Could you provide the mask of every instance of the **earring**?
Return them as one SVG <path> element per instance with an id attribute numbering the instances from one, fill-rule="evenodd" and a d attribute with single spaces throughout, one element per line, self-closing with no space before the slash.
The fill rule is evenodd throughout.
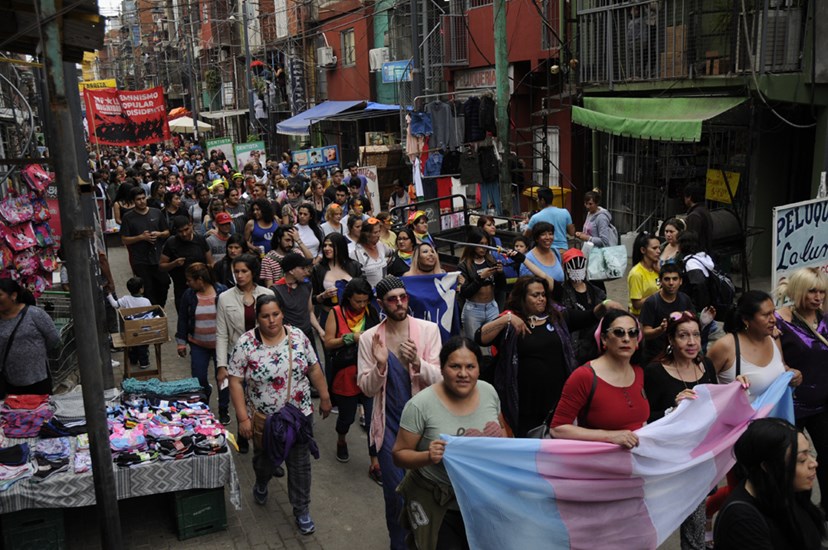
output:
<path id="1" fill-rule="evenodd" d="M 673 349 L 672 351 L 672 347 L 669 343 L 666 348 L 666 354 L 668 355 L 672 355 Z"/>

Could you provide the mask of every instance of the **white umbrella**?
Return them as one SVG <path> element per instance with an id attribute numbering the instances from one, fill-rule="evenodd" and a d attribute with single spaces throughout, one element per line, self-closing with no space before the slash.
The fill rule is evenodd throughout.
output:
<path id="1" fill-rule="evenodd" d="M 169 121 L 168 124 L 171 131 L 183 133 L 194 133 L 194 122 L 192 118 L 185 116 Z M 197 121 L 198 131 L 203 132 L 210 131 L 214 128 L 210 125 L 201 121 Z"/>

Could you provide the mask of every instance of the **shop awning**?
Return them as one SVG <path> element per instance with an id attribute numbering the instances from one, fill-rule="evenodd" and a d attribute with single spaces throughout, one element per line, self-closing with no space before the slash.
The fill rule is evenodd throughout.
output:
<path id="1" fill-rule="evenodd" d="M 287 135 L 293 135 L 302 136 L 309 135 L 309 128 L 311 123 L 321 120 L 366 102 L 362 101 L 326 101 L 282 122 L 277 123 L 277 133 Z"/>
<path id="2" fill-rule="evenodd" d="M 339 113 L 339 114 L 328 117 L 324 120 L 350 122 L 366 119 L 397 115 L 400 111 L 400 106 L 398 105 L 377 103 L 368 101 L 364 109 L 354 109 Z"/>
<path id="3" fill-rule="evenodd" d="M 620 136 L 667 141 L 700 141 L 702 123 L 719 115 L 743 103 L 745 98 L 724 97 L 662 98 L 594 98 L 584 98 L 584 107 L 573 107 L 572 120 L 576 123 L 597 130 Z"/>
<path id="4" fill-rule="evenodd" d="M 222 119 L 235 116 L 245 115 L 245 116 L 249 115 L 249 109 L 234 109 L 232 110 L 227 110 L 211 111 L 199 112 L 199 116 L 209 119 Z"/>

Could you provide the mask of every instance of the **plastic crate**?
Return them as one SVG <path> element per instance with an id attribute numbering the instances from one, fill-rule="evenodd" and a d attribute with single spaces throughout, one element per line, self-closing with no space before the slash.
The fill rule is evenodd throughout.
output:
<path id="1" fill-rule="evenodd" d="M 8 550 L 62 550 L 66 548 L 64 525 L 64 514 L 62 509 L 29 509 L 2 515 L 2 529 L 3 549 Z"/>
<path id="2" fill-rule="evenodd" d="M 183 540 L 227 529 L 227 521 L 224 494 L 224 487 L 213 489 L 204 489 L 175 492 L 175 498 L 176 514 L 179 540 Z"/>

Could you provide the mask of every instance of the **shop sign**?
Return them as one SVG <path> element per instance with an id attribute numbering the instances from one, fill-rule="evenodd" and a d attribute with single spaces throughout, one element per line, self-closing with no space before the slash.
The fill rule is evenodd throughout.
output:
<path id="1" fill-rule="evenodd" d="M 337 165 L 339 165 L 338 146 L 334 145 L 296 151 L 292 152 L 292 161 L 299 164 L 300 170 L 313 169 Z"/>
<path id="2" fill-rule="evenodd" d="M 402 81 L 411 81 L 411 73 L 410 69 L 412 64 L 411 60 L 405 60 L 399 61 L 386 62 L 382 64 L 382 83 L 394 83 Z"/>
<path id="3" fill-rule="evenodd" d="M 487 67 L 476 69 L 458 70 L 453 72 L 454 88 L 456 91 L 488 88 L 495 89 L 497 86 L 497 81 L 496 72 L 494 67 Z M 508 68 L 510 95 L 513 92 L 513 67 L 511 64 Z"/>
<path id="4" fill-rule="evenodd" d="M 226 137 L 219 138 L 206 140 L 205 144 L 208 158 L 211 151 L 216 150 L 223 152 L 225 157 L 228 161 L 234 159 L 234 151 L 232 142 L 232 138 Z"/>
<path id="5" fill-rule="evenodd" d="M 239 143 L 234 145 L 234 148 L 236 164 L 237 169 L 240 170 L 247 164 L 254 151 L 258 151 L 261 153 L 260 162 L 263 166 L 265 163 L 265 141 L 253 141 L 255 142 Z"/>
<path id="6" fill-rule="evenodd" d="M 728 185 L 733 196 L 735 197 L 739 185 L 740 177 L 740 173 L 736 172 L 725 172 L 727 178 L 726 182 L 722 170 L 717 169 L 708 169 L 706 175 L 706 188 L 705 199 L 715 201 L 727 204 L 731 204 L 731 196 L 728 192 Z"/>
<path id="7" fill-rule="evenodd" d="M 778 285 L 779 281 L 800 268 L 814 267 L 828 273 L 828 198 L 820 198 L 773 208 L 773 233 L 774 245 L 772 255 L 774 270 L 773 285 Z"/>

